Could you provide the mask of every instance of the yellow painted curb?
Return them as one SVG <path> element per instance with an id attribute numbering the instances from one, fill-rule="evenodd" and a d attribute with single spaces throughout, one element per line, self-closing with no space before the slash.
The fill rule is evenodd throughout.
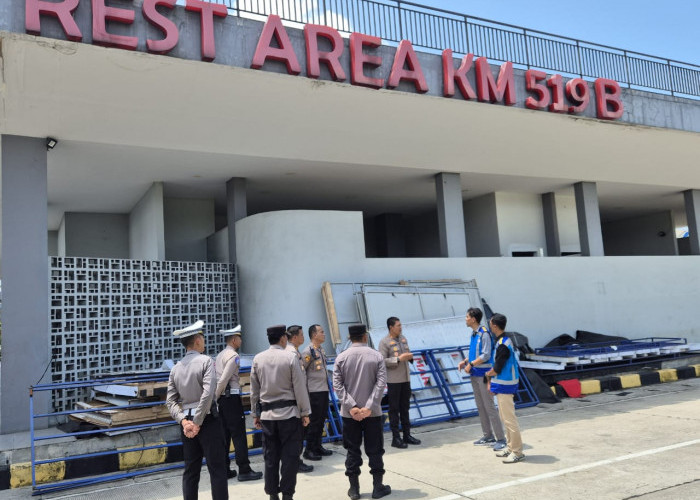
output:
<path id="1" fill-rule="evenodd" d="M 639 374 L 628 374 L 624 375 L 619 375 L 620 380 L 622 388 L 626 388 L 641 387 L 641 380 Z"/>
<path id="2" fill-rule="evenodd" d="M 662 382 L 667 382 L 676 381 L 678 380 L 677 373 L 676 369 L 662 369 L 658 371 L 661 383 Z"/>
<path id="3" fill-rule="evenodd" d="M 145 467 L 164 463 L 167 455 L 167 447 L 162 447 L 147 450 L 126 452 L 118 454 L 119 460 L 119 470 L 128 470 L 140 467 Z M 147 444 L 146 446 L 166 445 L 165 442 Z"/>
<path id="4" fill-rule="evenodd" d="M 592 394 L 601 392 L 601 388 L 600 381 L 595 379 L 588 380 L 580 380 L 581 388 L 581 394 Z"/>
<path id="5" fill-rule="evenodd" d="M 694 368 L 696 373 L 696 377 L 700 377 L 700 364 L 695 364 L 697 365 L 689 365 Z"/>
<path id="6" fill-rule="evenodd" d="M 61 461 L 45 464 L 40 464 L 35 467 L 35 475 L 36 483 L 39 484 L 63 480 L 65 476 L 65 462 Z M 31 462 L 25 462 L 10 465 L 10 488 L 17 488 L 32 485 L 31 466 Z"/>
<path id="7" fill-rule="evenodd" d="M 550 386 L 550 388 L 552 392 L 556 397 L 556 387 L 554 386 Z"/>
<path id="8" fill-rule="evenodd" d="M 252 449 L 254 445 L 254 434 L 247 434 L 246 439 L 247 437 L 247 443 L 248 449 Z M 251 432 L 255 429 L 247 429 L 247 432 Z"/>

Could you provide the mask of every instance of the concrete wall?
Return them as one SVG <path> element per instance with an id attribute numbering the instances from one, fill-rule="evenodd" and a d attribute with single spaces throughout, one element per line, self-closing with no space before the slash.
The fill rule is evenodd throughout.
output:
<path id="1" fill-rule="evenodd" d="M 163 183 L 153 183 L 129 214 L 129 250 L 130 258 L 142 260 L 165 260 L 164 213 Z"/>
<path id="2" fill-rule="evenodd" d="M 613 256 L 620 255 L 677 255 L 678 251 L 672 214 L 670 210 L 646 216 L 630 218 L 604 223 L 602 227 L 605 251 L 605 255 Z"/>
<path id="3" fill-rule="evenodd" d="M 496 197 L 495 193 L 491 193 L 465 202 L 464 207 L 464 211 L 468 257 L 489 257 L 501 255 L 500 249 L 496 203 Z"/>
<path id="4" fill-rule="evenodd" d="M 229 253 L 228 242 L 228 228 L 225 227 L 206 238 L 207 252 L 207 262 L 217 262 L 224 263 L 228 262 Z"/>
<path id="5" fill-rule="evenodd" d="M 625 110 L 621 121 L 636 124 L 700 132 L 700 103 L 692 100 L 622 88 L 622 98 Z M 246 68 L 250 68 L 256 45 L 263 26 L 262 22 L 229 15 L 226 19 L 216 18 L 214 22 L 216 37 L 216 55 L 214 63 Z M 166 15 L 179 27 L 179 43 L 168 55 L 173 57 L 201 61 L 200 18 L 199 13 L 187 12 L 179 5 Z M 144 51 L 147 38 L 159 40 L 162 36 L 161 32 L 137 13 L 131 27 L 114 22 L 108 27 L 111 33 L 138 37 L 138 51 Z M 0 30 L 25 33 L 25 0 L 4 0 L 0 4 Z M 441 96 L 443 88 L 441 55 L 418 52 L 418 57 L 429 88 L 427 95 Z M 82 33 L 84 43 L 90 43 L 92 38 L 91 9 L 89 2 L 83 1 L 73 15 Z M 389 46 L 384 46 L 371 52 L 382 57 L 383 64 L 376 70 L 364 70 L 368 75 L 384 79 L 388 78 L 396 48 Z M 302 75 L 306 74 L 306 57 L 303 30 L 286 28 L 302 70 Z M 42 16 L 41 22 L 42 36 L 65 40 L 65 35 L 56 19 L 48 16 Z M 517 106 L 523 108 L 526 96 L 524 70 L 515 70 Z M 287 73 L 284 63 L 271 61 L 265 64 L 264 71 Z M 350 60 L 348 40 L 345 38 L 345 49 L 340 60 L 345 72 L 349 75 Z M 397 90 L 415 93 L 415 86 L 403 81 Z M 320 80 L 329 80 L 330 76 L 326 67 L 322 64 Z M 595 117 L 595 105 L 589 105 L 583 116 Z M 473 69 L 468 76 L 472 87 L 476 89 Z M 493 70 L 496 75 L 499 67 L 493 66 Z M 130 8 L 125 4 L 118 7 Z"/>
<path id="6" fill-rule="evenodd" d="M 48 256 L 58 256 L 58 231 L 48 231 Z"/>
<path id="7" fill-rule="evenodd" d="M 66 213 L 62 222 L 63 234 L 64 256 L 94 257 L 129 259 L 129 215 L 123 214 L 77 213 Z"/>
<path id="8" fill-rule="evenodd" d="M 246 353 L 266 348 L 265 327 L 278 323 L 308 325 L 317 322 L 327 327 L 325 310 L 321 296 L 321 286 L 324 281 L 341 282 L 372 282 L 450 278 L 477 279 L 482 297 L 486 298 L 495 310 L 509 316 L 508 328 L 527 334 L 533 347 L 540 347 L 558 335 L 581 329 L 636 338 L 658 335 L 658 323 L 664 324 L 664 335 L 685 337 L 694 342 L 700 341 L 700 327 L 697 305 L 700 301 L 700 257 L 655 256 L 651 257 L 599 257 L 531 259 L 506 259 L 500 258 L 368 259 L 364 257 L 362 217 L 359 212 L 301 211 L 281 211 L 254 215 L 236 222 L 242 322 L 252 335 L 246 342 Z M 313 247 L 286 247 L 274 244 L 292 237 L 319 242 Z M 648 320 L 648 310 L 659 312 L 653 323 Z M 670 293 L 658 294 L 659 288 Z"/>
<path id="9" fill-rule="evenodd" d="M 166 260 L 183 261 L 207 261 L 207 238 L 215 232 L 215 209 L 213 200 L 197 199 L 183 199 L 167 198 L 164 203 L 165 255 Z"/>
<path id="10" fill-rule="evenodd" d="M 506 192 L 495 192 L 500 254 L 504 256 L 510 256 L 514 252 L 534 252 L 538 255 L 542 254 L 546 246 L 541 196 L 537 194 Z"/>
<path id="11" fill-rule="evenodd" d="M 65 237 L 65 215 L 62 219 L 57 232 L 57 256 L 65 257 L 66 255 L 65 250 L 66 252 Z"/>
<path id="12" fill-rule="evenodd" d="M 580 253 L 581 249 L 575 200 L 575 196 L 569 195 L 555 194 L 555 201 L 560 242 L 561 253 Z"/>
<path id="13" fill-rule="evenodd" d="M 406 236 L 406 257 L 440 257 L 440 249 L 438 229 L 438 220 L 436 210 L 423 214 L 404 217 L 404 233 Z"/>

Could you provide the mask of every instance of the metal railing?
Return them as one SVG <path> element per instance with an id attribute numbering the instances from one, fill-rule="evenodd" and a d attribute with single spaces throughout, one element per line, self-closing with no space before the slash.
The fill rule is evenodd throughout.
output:
<path id="1" fill-rule="evenodd" d="M 32 387 L 29 392 L 32 495 L 48 494 L 78 487 L 182 468 L 183 462 L 170 462 L 139 468 L 138 463 L 127 470 L 97 475 L 84 466 L 85 461 L 122 454 L 165 448 L 181 447 L 181 441 L 162 442 L 147 445 L 142 437 L 142 446 L 105 449 L 97 452 L 68 454 L 63 446 L 63 454 L 56 456 L 56 451 L 37 450 L 38 443 L 65 438 L 74 438 L 78 439 L 114 433 L 138 432 L 160 427 L 175 426 L 175 421 L 169 420 L 59 433 L 37 434 L 35 421 L 42 419 L 56 420 L 65 419 L 72 415 L 103 411 L 106 407 L 100 407 L 43 413 L 35 413 L 35 393 L 59 391 L 67 389 L 83 389 L 110 384 L 127 384 L 168 381 L 169 372 L 164 373 L 104 378 L 85 381 L 37 385 Z M 411 421 L 415 426 L 473 416 L 477 413 L 469 377 L 457 371 L 455 361 L 463 360 L 469 350 L 466 346 L 414 351 L 415 361 L 412 374 Z M 340 413 L 340 405 L 330 383 L 330 391 L 324 442 L 339 440 L 342 436 L 342 419 Z M 539 402 L 527 378 L 520 370 L 521 383 L 515 397 L 516 408 L 534 406 Z M 36 473 L 38 467 L 60 462 L 66 463 L 65 478 L 38 483 Z M 164 405 L 166 401 L 158 401 L 122 406 L 110 406 L 108 410 L 147 408 Z M 249 450 L 250 456 L 261 453 L 260 447 Z M 69 463 L 76 464 L 75 471 L 68 473 Z M 242 367 L 240 373 L 250 373 L 250 368 Z M 259 430 L 251 429 L 246 434 L 259 434 Z M 327 368 L 332 369 L 334 360 L 330 359 Z M 384 413 L 389 409 L 384 405 Z"/>
<path id="2" fill-rule="evenodd" d="M 431 52 L 451 49 L 458 54 L 472 53 L 496 61 L 511 61 L 517 66 L 558 72 L 587 79 L 608 78 L 630 87 L 654 92 L 700 98 L 700 66 L 530 29 L 409 2 L 394 0 L 209 0 L 227 6 L 233 15 L 253 18 L 275 14 L 285 21 L 302 24 L 312 23 L 330 26 L 344 33 L 357 32 L 380 37 L 385 41 L 397 43 L 404 39 L 410 40 L 416 48 Z"/>

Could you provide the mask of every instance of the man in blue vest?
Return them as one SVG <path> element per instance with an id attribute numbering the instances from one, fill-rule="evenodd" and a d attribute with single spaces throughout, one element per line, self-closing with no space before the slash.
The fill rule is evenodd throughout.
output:
<path id="1" fill-rule="evenodd" d="M 480 325 L 483 314 L 480 308 L 468 308 L 466 316 L 466 325 L 472 330 L 468 358 L 459 363 L 458 368 L 469 374 L 475 402 L 477 407 L 483 434 L 481 438 L 474 442 L 474 445 L 482 445 L 491 446 L 498 452 L 506 447 L 504 431 L 495 405 L 493 396 L 488 389 L 485 374 L 492 368 L 493 358 L 493 349 L 491 335 L 485 327 Z"/>
<path id="2" fill-rule="evenodd" d="M 517 391 L 519 382 L 518 367 L 518 361 L 512 341 L 505 334 L 507 319 L 503 314 L 495 313 L 490 320 L 490 331 L 495 335 L 496 349 L 493 366 L 485 375 L 490 378 L 489 383 L 489 390 L 497 396 L 499 414 L 505 428 L 507 444 L 505 448 L 496 452 L 496 456 L 504 458 L 503 463 L 516 463 L 525 459 L 519 425 L 515 414 L 514 395 Z"/>

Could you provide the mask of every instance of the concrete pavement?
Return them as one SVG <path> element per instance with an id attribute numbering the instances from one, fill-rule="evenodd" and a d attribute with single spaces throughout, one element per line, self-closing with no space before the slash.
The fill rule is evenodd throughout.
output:
<path id="1" fill-rule="evenodd" d="M 671 383 L 599 394 L 517 411 L 525 445 L 526 462 L 504 465 L 490 449 L 470 444 L 481 435 L 478 419 L 473 418 L 416 428 L 416 435 L 423 440 L 423 445 L 402 450 L 391 448 L 386 437 L 385 481 L 394 490 L 388 499 L 425 499 L 434 500 L 528 498 L 549 499 L 585 498 L 602 499 L 700 499 L 700 469 L 697 458 L 700 454 L 700 379 L 690 379 Z M 165 473 L 43 496 L 43 498 L 84 500 L 99 498 L 121 499 L 168 500 L 180 498 L 181 471 Z M 299 474 L 295 499 L 300 500 L 345 499 L 348 485 L 344 474 L 345 451 L 339 445 L 330 445 L 334 455 L 314 464 L 316 469 L 312 474 Z M 243 483 L 230 480 L 230 498 L 266 499 L 262 481 Z M 361 477 L 361 498 L 371 498 L 371 481 L 365 463 Z M 31 489 L 5 490 L 1 496 L 8 499 L 29 498 Z M 203 471 L 199 499 L 210 500 L 208 475 Z M 252 458 L 254 470 L 262 470 L 261 456 Z"/>

